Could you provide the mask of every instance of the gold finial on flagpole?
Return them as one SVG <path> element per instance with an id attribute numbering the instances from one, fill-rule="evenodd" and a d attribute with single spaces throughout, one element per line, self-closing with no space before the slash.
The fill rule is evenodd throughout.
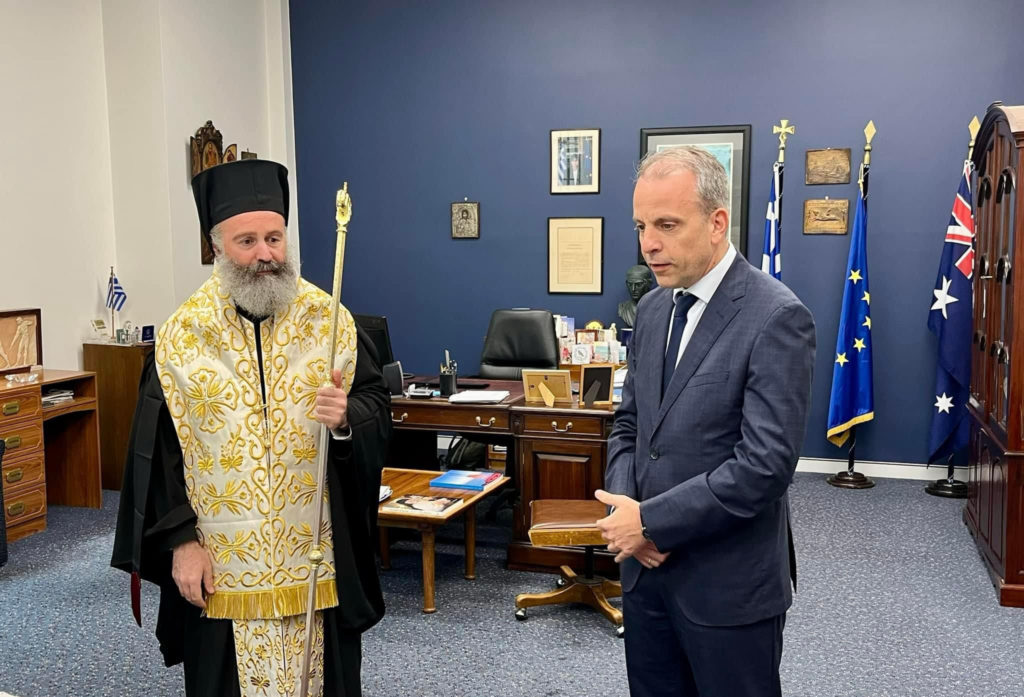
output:
<path id="1" fill-rule="evenodd" d="M 795 134 L 795 125 L 790 124 L 789 119 L 781 119 L 780 124 L 773 126 L 773 134 L 778 134 L 779 138 L 779 148 L 777 162 L 784 163 L 786 140 L 788 136 Z"/>
<path id="2" fill-rule="evenodd" d="M 864 187 L 865 183 L 865 170 L 870 167 L 870 159 L 872 148 L 871 142 L 877 131 L 872 119 L 870 120 L 864 130 L 866 140 L 864 148 L 864 156 L 858 180 L 862 196 L 865 195 Z"/>
<path id="3" fill-rule="evenodd" d="M 971 138 L 969 144 L 968 159 L 971 159 L 972 157 L 977 135 L 980 129 L 980 122 L 977 116 L 974 115 L 968 126 Z"/>

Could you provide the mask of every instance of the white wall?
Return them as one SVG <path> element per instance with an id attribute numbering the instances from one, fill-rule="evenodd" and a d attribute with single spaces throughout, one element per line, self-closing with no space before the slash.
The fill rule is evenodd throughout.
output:
<path id="1" fill-rule="evenodd" d="M 0 90 L 5 108 L 0 109 L 0 205 L 8 216 L 1 234 L 4 261 L 0 262 L 0 308 L 42 307 L 44 360 L 48 367 L 73 368 L 81 366 L 81 341 L 90 336 L 89 319 L 110 316 L 104 305 L 109 266 L 114 265 L 129 298 L 118 320 L 158 325 L 209 276 L 211 266 L 201 266 L 198 226 L 189 184 L 188 137 L 209 118 L 223 132 L 225 142 L 284 163 L 294 172 L 288 15 L 287 0 L 46 0 L 0 0 Z M 290 236 L 297 241 L 297 221 L 292 217 Z"/>
<path id="2" fill-rule="evenodd" d="M 43 2 L 0 0 L 0 91 L 3 107 L 0 111 L 0 209 L 4 214 L 0 268 L 0 308 L 41 307 L 44 364 L 62 369 L 80 366 L 81 340 L 89 332 L 88 319 L 104 316 L 105 287 L 110 265 L 115 263 L 113 202 L 102 27 L 99 0 L 50 0 Z"/>

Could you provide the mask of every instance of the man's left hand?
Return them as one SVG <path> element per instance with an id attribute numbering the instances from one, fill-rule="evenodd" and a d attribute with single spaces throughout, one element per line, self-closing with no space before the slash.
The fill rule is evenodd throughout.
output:
<path id="1" fill-rule="evenodd" d="M 347 427 L 347 394 L 341 387 L 341 371 L 336 369 L 333 372 L 332 379 L 334 386 L 318 388 L 314 412 L 316 420 L 324 424 L 331 430 Z"/>
<path id="2" fill-rule="evenodd" d="M 628 496 L 612 494 L 599 489 L 595 493 L 595 498 L 605 504 L 614 507 L 614 513 L 597 521 L 597 526 L 611 551 L 618 552 L 614 562 L 620 563 L 625 559 L 632 556 L 646 545 L 648 541 L 642 536 L 642 526 L 638 502 Z"/>

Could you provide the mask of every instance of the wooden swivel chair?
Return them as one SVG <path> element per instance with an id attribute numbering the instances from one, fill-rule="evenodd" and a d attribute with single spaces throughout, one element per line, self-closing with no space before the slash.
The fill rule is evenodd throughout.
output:
<path id="1" fill-rule="evenodd" d="M 568 566 L 562 565 L 557 589 L 548 592 L 532 594 L 528 593 L 516 595 L 516 620 L 526 620 L 526 608 L 552 604 L 583 603 L 595 608 L 615 625 L 618 638 L 624 636 L 622 612 L 609 603 L 608 598 L 622 597 L 621 583 L 594 575 L 594 549 L 606 544 L 595 525 L 596 521 L 606 516 L 606 505 L 594 500 L 562 500 L 551 499 L 531 501 L 531 525 L 529 532 L 531 544 L 538 546 L 585 546 L 584 575 L 578 575 Z"/>

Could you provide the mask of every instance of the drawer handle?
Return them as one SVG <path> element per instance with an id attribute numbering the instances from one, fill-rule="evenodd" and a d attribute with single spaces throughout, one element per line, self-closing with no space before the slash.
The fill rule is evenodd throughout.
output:
<path id="1" fill-rule="evenodd" d="M 22 437 L 18 435 L 6 437 L 5 441 L 6 449 L 11 450 L 18 448 L 22 445 Z"/>
<path id="2" fill-rule="evenodd" d="M 477 425 L 484 428 L 489 428 L 494 426 L 496 422 L 495 417 L 490 417 L 486 424 L 483 423 L 480 416 L 476 416 L 475 420 Z"/>
<path id="3" fill-rule="evenodd" d="M 401 416 L 399 418 L 395 419 L 393 414 L 392 422 L 395 423 L 403 423 L 408 418 L 408 414 L 407 412 L 403 412 Z"/>
<path id="4" fill-rule="evenodd" d="M 18 467 L 17 469 L 13 469 L 8 472 L 5 477 L 7 483 L 15 483 L 19 481 L 23 478 L 23 469 Z"/>
<path id="5" fill-rule="evenodd" d="M 551 426 L 554 431 L 563 433 L 570 431 L 573 427 L 573 422 L 569 421 L 564 428 L 558 428 L 557 421 L 552 421 Z"/>
<path id="6" fill-rule="evenodd" d="M 10 416 L 19 413 L 20 409 L 20 404 L 17 402 L 8 402 L 3 404 L 2 408 L 2 412 L 4 416 Z"/>
<path id="7" fill-rule="evenodd" d="M 20 515 L 25 512 L 25 505 L 23 502 L 20 502 L 9 505 L 7 508 L 7 514 L 13 517 Z"/>

